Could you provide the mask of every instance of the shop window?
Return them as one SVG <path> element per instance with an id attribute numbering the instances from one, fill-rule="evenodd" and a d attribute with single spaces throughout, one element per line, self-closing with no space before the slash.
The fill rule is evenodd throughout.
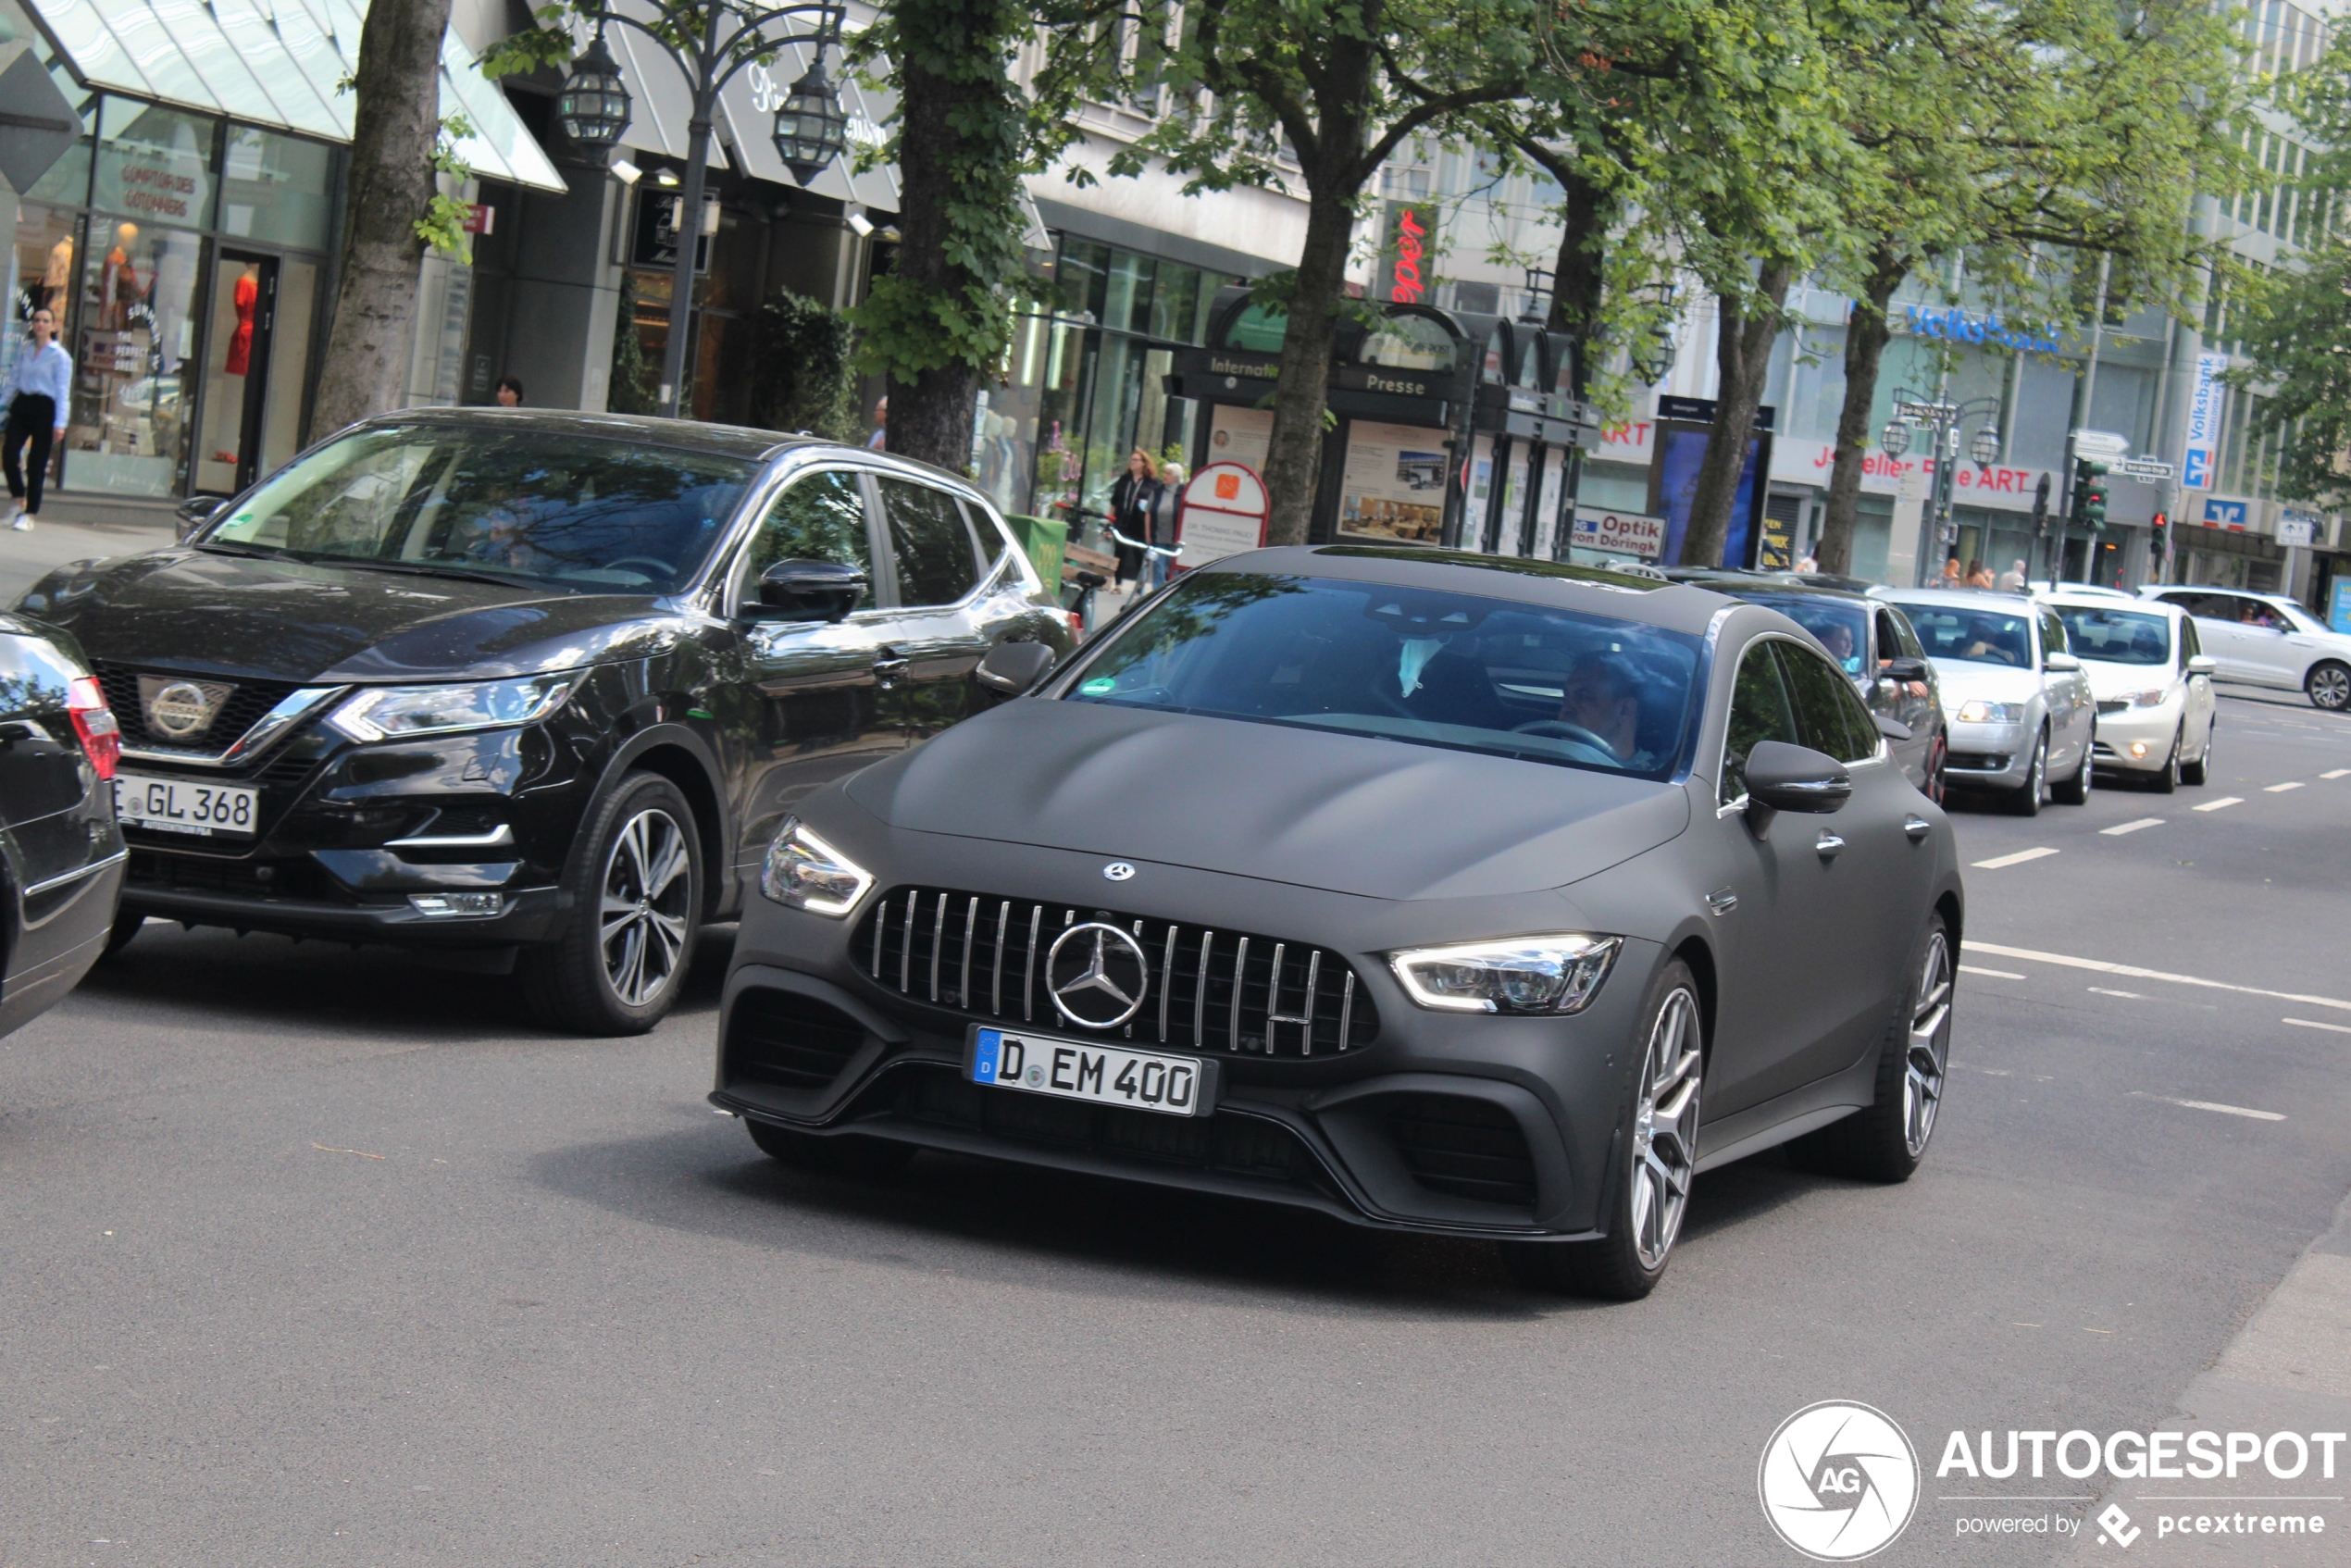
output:
<path id="1" fill-rule="evenodd" d="M 186 457 L 190 388 L 184 383 L 193 342 L 196 296 L 203 268 L 204 244 L 195 235 L 124 219 L 97 218 L 83 268 L 76 318 L 74 407 L 67 437 L 66 483 L 75 489 L 160 496 L 177 493 Z"/>
<path id="2" fill-rule="evenodd" d="M 1104 303 L 1098 316 L 1102 325 L 1114 329 L 1139 332 L 1150 330 L 1154 263 L 1151 258 L 1122 251 L 1113 251 L 1106 277 Z"/>
<path id="3" fill-rule="evenodd" d="M 1203 292 L 1201 272 L 1197 268 L 1167 261 L 1158 265 L 1148 330 L 1153 337 L 1197 342 L 1198 316 Z"/>
<path id="4" fill-rule="evenodd" d="M 329 145 L 248 127 L 233 125 L 229 131 L 222 177 L 220 228 L 230 235 L 319 251 L 330 247 L 335 154 Z"/>
<path id="5" fill-rule="evenodd" d="M 1444 370 L 1454 365 L 1455 345 L 1453 337 L 1441 323 L 1426 316 L 1405 314 L 1385 317 L 1379 328 L 1367 336 L 1358 357 L 1362 363 L 1397 368 Z"/>
<path id="6" fill-rule="evenodd" d="M 26 346 L 24 329 L 35 310 L 48 308 L 56 317 L 61 333 L 67 330 L 81 220 L 74 213 L 26 202 L 17 204 L 11 239 L 8 316 L 11 326 L 0 335 L 0 380 L 4 380 Z"/>
<path id="7" fill-rule="evenodd" d="M 1057 307 L 1064 313 L 1101 320 L 1108 288 L 1111 251 L 1106 245 L 1064 236 L 1056 269 L 1055 291 Z"/>
<path id="8" fill-rule="evenodd" d="M 100 210 L 127 215 L 137 220 L 192 228 L 211 226 L 215 188 L 213 163 L 216 121 L 207 118 L 109 96 L 103 101 L 92 202 Z"/>

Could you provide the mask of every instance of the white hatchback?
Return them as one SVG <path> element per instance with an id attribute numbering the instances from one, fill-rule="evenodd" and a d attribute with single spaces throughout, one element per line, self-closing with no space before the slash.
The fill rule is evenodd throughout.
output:
<path id="1" fill-rule="evenodd" d="M 2183 608 L 2195 620 L 2205 652 L 2214 657 L 2220 680 L 2303 691 L 2320 709 L 2338 713 L 2351 710 L 2351 636 L 2332 631 L 2289 596 L 2222 589 L 2154 585 L 2140 589 L 2142 596 Z"/>
<path id="2" fill-rule="evenodd" d="M 2211 684 L 2216 661 L 2202 651 L 2196 623 L 2186 611 L 2172 604 L 2060 591 L 2036 595 L 2056 611 L 2066 628 L 2069 650 L 2081 660 L 2096 702 L 2095 760 L 2097 766 L 2136 775 L 2167 794 L 2183 782 L 2200 786 L 2208 778 L 2217 702 Z"/>

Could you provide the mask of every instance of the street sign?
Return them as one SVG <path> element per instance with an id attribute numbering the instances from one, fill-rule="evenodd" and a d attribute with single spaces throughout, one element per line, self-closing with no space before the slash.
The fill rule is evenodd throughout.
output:
<path id="1" fill-rule="evenodd" d="M 2167 462 L 2147 458 L 2126 458 L 2112 466 L 2112 471 L 2118 475 L 2142 484 L 2151 485 L 2168 481 L 2174 475 L 2174 466 Z"/>
<path id="2" fill-rule="evenodd" d="M 1661 551 L 1666 534 L 1666 521 L 1660 517 L 1579 505 L 1574 510 L 1572 539 L 1574 544 L 1597 550 L 1653 560 Z"/>
<path id="3" fill-rule="evenodd" d="M 1207 464 L 1187 483 L 1180 499 L 1177 521 L 1178 568 L 1188 570 L 1230 554 L 1263 547 L 1271 504 L 1260 475 L 1246 465 L 1229 460 Z"/>
<path id="4" fill-rule="evenodd" d="M 2094 459 L 2122 458 L 2130 453 L 2130 442 L 2126 437 L 2111 432 L 2089 429 L 2078 429 L 2072 432 L 2073 449 L 2078 457 Z"/>
<path id="5" fill-rule="evenodd" d="M 1947 421 L 1957 418 L 1959 411 L 1957 404 L 1920 403 L 1897 399 L 1893 405 L 1897 416 L 1903 418 L 1930 423 Z"/>
<path id="6" fill-rule="evenodd" d="M 33 52 L 28 48 L 0 78 L 0 175 L 18 194 L 29 192 L 74 143 L 82 127 L 72 106 L 40 64 Z"/>

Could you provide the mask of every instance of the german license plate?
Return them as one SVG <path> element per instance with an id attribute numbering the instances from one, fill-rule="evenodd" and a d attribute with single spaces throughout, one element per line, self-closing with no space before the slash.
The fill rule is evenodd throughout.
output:
<path id="1" fill-rule="evenodd" d="M 1201 1115 L 1213 1107 L 1215 1064 L 1188 1057 L 1132 1050 L 1098 1041 L 1072 1039 L 983 1027 L 973 1031 L 968 1070 L 972 1082 L 999 1088 L 1183 1116 Z"/>
<path id="2" fill-rule="evenodd" d="M 252 838 L 257 833 L 261 792 L 254 787 L 150 778 L 118 773 L 114 782 L 118 819 L 124 825 L 151 830 L 198 836 Z"/>

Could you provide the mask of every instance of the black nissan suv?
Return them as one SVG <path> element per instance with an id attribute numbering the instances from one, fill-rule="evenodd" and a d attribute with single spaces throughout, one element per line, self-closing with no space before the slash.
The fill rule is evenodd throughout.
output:
<path id="1" fill-rule="evenodd" d="M 781 821 L 810 790 L 917 742 L 991 701 L 989 654 L 1026 670 L 1067 652 L 1073 636 L 1054 597 L 981 492 L 946 472 L 888 454 L 761 431 L 642 417 L 469 410 L 406 410 L 354 426 L 213 512 L 177 547 L 59 568 L 25 593 L 20 604 L 70 632 L 89 653 L 124 733 L 116 802 L 131 856 L 115 944 L 150 917 L 309 937 L 439 948 L 448 962 L 517 975 L 547 1022 L 597 1035 L 650 1028 L 675 1002 L 701 924 L 737 914 Z"/>

